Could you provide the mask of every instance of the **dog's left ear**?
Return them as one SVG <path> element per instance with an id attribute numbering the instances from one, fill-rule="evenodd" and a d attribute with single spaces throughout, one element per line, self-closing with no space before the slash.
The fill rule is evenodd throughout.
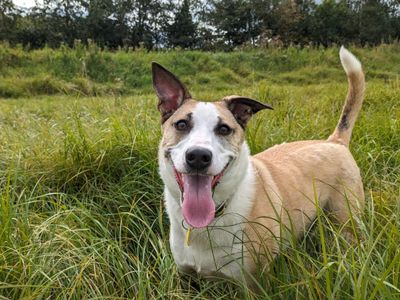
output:
<path id="1" fill-rule="evenodd" d="M 191 98 L 191 96 L 184 84 L 172 73 L 156 62 L 152 62 L 152 66 L 153 86 L 156 92 L 159 99 L 158 108 L 161 114 L 162 120 L 162 124 L 183 104 L 185 100 Z"/>
<path id="2" fill-rule="evenodd" d="M 247 123 L 254 114 L 261 110 L 266 109 L 274 109 L 270 105 L 261 103 L 257 101 L 250 98 L 238 96 L 228 96 L 223 99 L 227 106 L 227 107 L 231 112 L 235 118 L 242 128 L 246 128 L 245 127 Z"/>

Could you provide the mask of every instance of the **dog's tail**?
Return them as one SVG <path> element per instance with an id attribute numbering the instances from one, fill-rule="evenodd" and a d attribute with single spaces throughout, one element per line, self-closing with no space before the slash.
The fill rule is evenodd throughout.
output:
<path id="1" fill-rule="evenodd" d="M 340 59 L 348 79 L 348 91 L 345 104 L 342 111 L 339 121 L 332 135 L 328 139 L 328 141 L 342 144 L 348 147 L 350 141 L 353 128 L 358 115 L 361 108 L 364 97 L 365 83 L 364 75 L 360 61 L 355 56 L 342 46 L 340 50 Z"/>

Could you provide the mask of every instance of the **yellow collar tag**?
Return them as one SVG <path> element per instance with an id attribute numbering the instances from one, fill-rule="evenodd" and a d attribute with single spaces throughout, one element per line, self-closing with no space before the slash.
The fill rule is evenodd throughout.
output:
<path id="1" fill-rule="evenodd" d="M 189 227 L 187 230 L 186 234 L 185 243 L 186 246 L 190 246 L 190 237 L 192 229 L 192 227 Z"/>

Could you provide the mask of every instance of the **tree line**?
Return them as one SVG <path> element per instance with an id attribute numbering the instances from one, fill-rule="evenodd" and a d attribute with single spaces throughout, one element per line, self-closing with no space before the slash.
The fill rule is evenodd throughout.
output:
<path id="1" fill-rule="evenodd" d="M 326 0 L 320 1 L 304 0 L 123 0 L 45 0 L 29 9 L 25 9 L 15 6 L 12 0 L 0 0 L 0 41 L 6 41 L 12 45 L 21 44 L 28 48 L 55 47 L 62 45 L 72 46 L 76 40 L 86 43 L 91 41 L 103 47 L 114 49 L 121 47 L 133 48 L 142 47 L 149 49 L 172 48 L 215 50 L 228 50 L 242 46 L 253 46 L 320 45 L 325 46 L 350 43 L 361 45 L 373 45 L 397 41 L 400 37 L 400 0 Z"/>

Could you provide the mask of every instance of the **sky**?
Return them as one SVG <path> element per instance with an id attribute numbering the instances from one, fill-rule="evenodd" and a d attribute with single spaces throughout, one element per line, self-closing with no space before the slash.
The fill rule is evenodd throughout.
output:
<path id="1" fill-rule="evenodd" d="M 35 4 L 35 0 L 13 0 L 14 4 L 15 4 L 22 7 L 29 8 L 33 7 Z M 40 0 L 39 2 L 41 2 Z"/>

